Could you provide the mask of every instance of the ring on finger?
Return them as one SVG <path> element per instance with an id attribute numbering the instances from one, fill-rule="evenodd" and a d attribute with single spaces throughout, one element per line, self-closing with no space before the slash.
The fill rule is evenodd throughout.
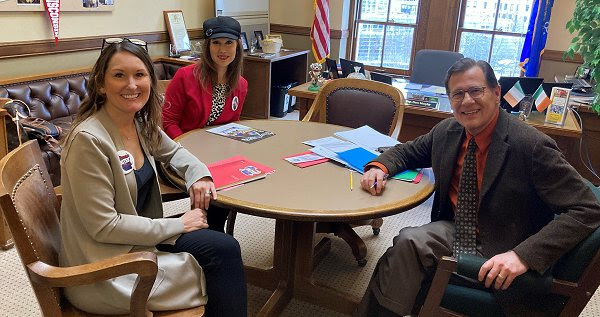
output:
<path id="1" fill-rule="evenodd" d="M 499 274 L 497 276 L 498 279 L 504 280 L 505 278 L 505 277 Z"/>
<path id="2" fill-rule="evenodd" d="M 209 192 L 205 192 L 204 196 L 205 195 L 206 196 L 210 196 L 210 193 Z"/>

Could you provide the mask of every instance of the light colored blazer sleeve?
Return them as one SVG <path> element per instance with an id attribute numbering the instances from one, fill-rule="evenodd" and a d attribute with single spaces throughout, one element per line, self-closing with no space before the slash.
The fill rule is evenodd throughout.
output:
<path id="1" fill-rule="evenodd" d="M 178 143 L 174 141 L 161 130 L 162 137 L 160 146 L 154 154 L 153 152 L 154 158 L 170 166 L 177 172 L 179 176 L 185 180 L 187 190 L 197 181 L 204 177 L 212 177 L 206 165 Z"/>
<path id="2" fill-rule="evenodd" d="M 174 236 L 183 233 L 183 222 L 178 218 L 154 219 L 138 216 L 135 211 L 127 186 L 118 162 L 114 162 L 117 154 L 109 152 L 115 151 L 112 144 L 87 132 L 81 131 L 75 135 L 63 159 L 65 175 L 62 179 L 69 183 L 74 210 L 87 233 L 98 242 L 131 245 L 153 246 Z M 180 162 L 179 156 L 173 153 L 174 162 Z M 190 176 L 195 173 L 190 171 Z"/>

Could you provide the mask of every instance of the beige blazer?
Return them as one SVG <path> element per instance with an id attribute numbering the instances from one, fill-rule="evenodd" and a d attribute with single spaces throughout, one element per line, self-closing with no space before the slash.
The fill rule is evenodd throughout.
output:
<path id="1" fill-rule="evenodd" d="M 164 219 L 158 181 L 154 181 L 143 214 L 150 218 L 139 216 L 136 211 L 137 189 L 134 171 L 125 174 L 116 151 L 125 149 L 121 137 L 106 111 L 102 109 L 77 126 L 66 142 L 61 157 L 61 182 L 63 193 L 60 220 L 62 239 L 59 259 L 61 266 L 79 265 L 134 251 L 152 251 L 158 255 L 158 274 L 148 301 L 148 308 L 155 311 L 187 308 L 205 304 L 207 301 L 203 271 L 195 259 L 188 253 L 167 253 L 156 250 L 155 245 L 163 243 L 173 244 L 183 231 L 183 223 L 179 218 Z M 86 311 L 99 314 L 128 314 L 130 298 L 136 275 L 131 274 L 90 285 L 69 288 L 65 289 L 65 295 L 74 306 Z M 154 159 L 171 165 L 186 181 L 187 188 L 202 177 L 210 176 L 207 167 L 191 154 L 161 131 L 163 138 L 158 149 L 151 153 L 140 135 L 143 150 L 156 173 Z"/>

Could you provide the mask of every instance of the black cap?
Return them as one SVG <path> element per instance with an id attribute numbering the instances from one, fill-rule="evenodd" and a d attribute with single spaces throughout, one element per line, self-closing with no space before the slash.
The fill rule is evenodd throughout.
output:
<path id="1" fill-rule="evenodd" d="M 216 38 L 228 38 L 236 40 L 240 38 L 241 28 L 240 23 L 236 20 L 230 17 L 226 16 L 218 16 L 204 21 L 203 25 L 203 29 L 205 37 L 209 39 Z"/>

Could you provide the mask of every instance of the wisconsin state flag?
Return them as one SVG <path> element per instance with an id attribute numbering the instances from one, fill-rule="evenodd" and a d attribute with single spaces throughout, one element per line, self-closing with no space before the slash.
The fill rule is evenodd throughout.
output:
<path id="1" fill-rule="evenodd" d="M 551 104 L 551 100 L 548 97 L 543 89 L 542 85 L 540 85 L 536 90 L 534 94 L 533 93 L 533 97 L 535 100 L 536 107 L 539 112 L 545 111 L 544 110 Z"/>
<path id="2" fill-rule="evenodd" d="M 521 86 L 519 81 L 517 81 L 513 87 L 505 94 L 504 98 L 513 108 L 517 106 L 518 104 L 525 96 L 524 92 Z"/>

